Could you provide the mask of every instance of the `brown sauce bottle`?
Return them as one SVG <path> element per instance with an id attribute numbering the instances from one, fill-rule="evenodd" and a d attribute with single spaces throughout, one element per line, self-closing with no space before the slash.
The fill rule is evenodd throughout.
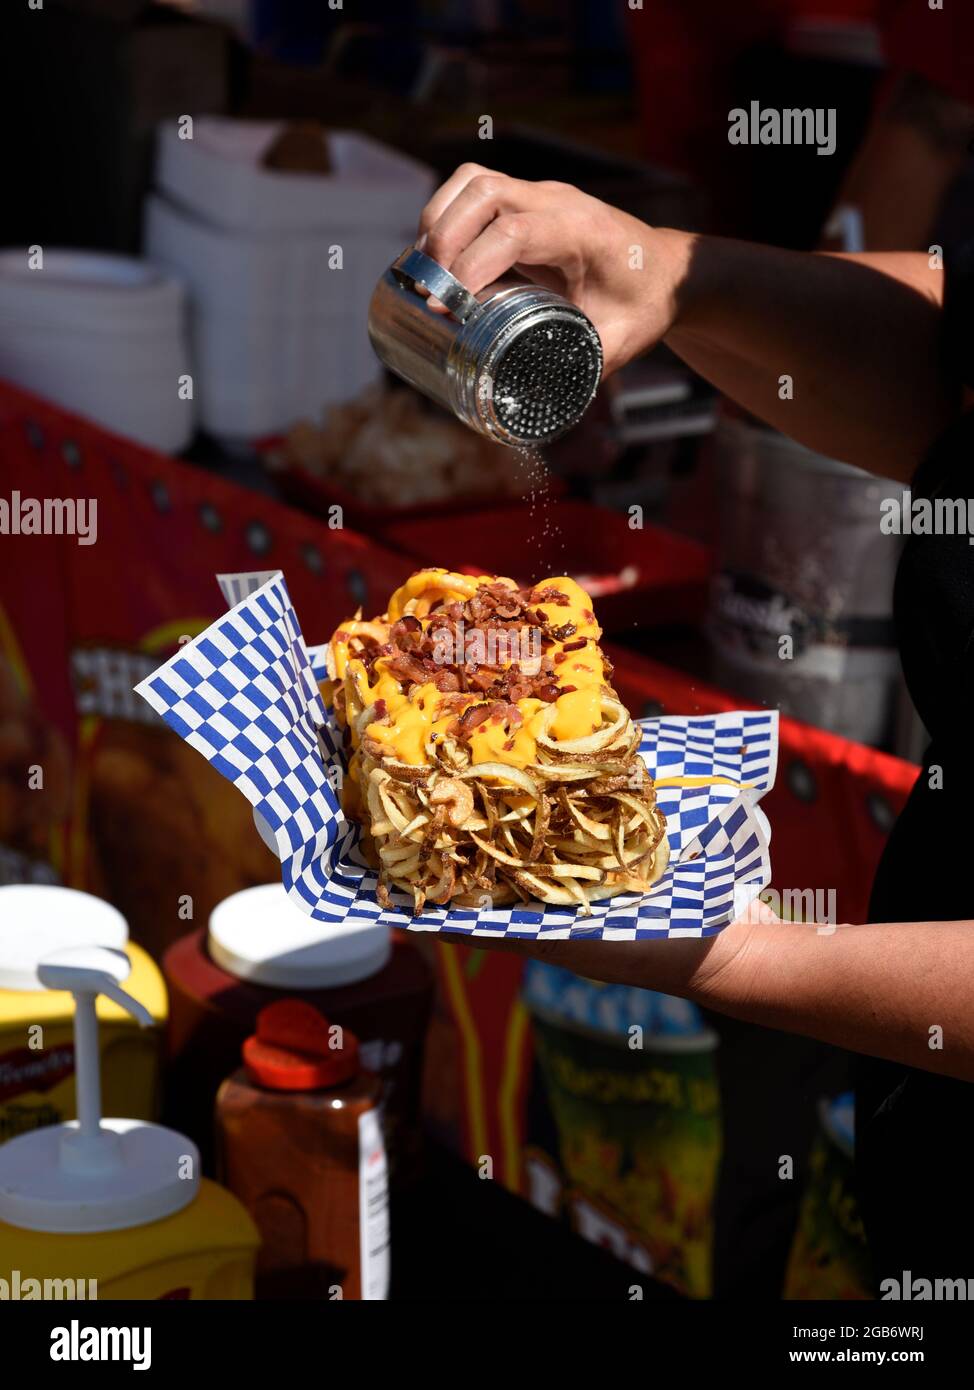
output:
<path id="1" fill-rule="evenodd" d="M 360 1067 L 358 1041 L 352 1033 L 330 1025 L 318 1010 L 302 1000 L 283 999 L 260 1010 L 256 1033 L 243 1044 L 244 1065 L 219 1088 L 216 1106 L 217 1162 L 224 1183 L 246 1206 L 261 1233 L 262 1249 L 257 1259 L 257 1298 L 318 1299 L 383 1299 L 387 1296 L 389 1249 L 386 1162 L 378 1106 L 381 1082 Z"/>

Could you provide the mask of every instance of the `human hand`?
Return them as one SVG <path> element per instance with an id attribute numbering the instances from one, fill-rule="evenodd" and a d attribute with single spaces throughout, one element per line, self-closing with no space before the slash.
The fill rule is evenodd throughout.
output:
<path id="1" fill-rule="evenodd" d="M 567 969 L 582 977 L 612 984 L 622 984 L 677 995 L 720 1010 L 722 1000 L 739 1002 L 750 995 L 761 970 L 762 959 L 782 921 L 757 898 L 743 915 L 715 936 L 619 941 L 580 937 L 570 939 L 491 937 L 440 933 L 442 941 L 490 951 L 503 951 Z"/>
<path id="2" fill-rule="evenodd" d="M 474 294 L 512 269 L 563 295 L 586 313 L 601 336 L 605 376 L 661 339 L 674 323 L 676 291 L 685 274 L 687 251 L 683 234 L 657 230 L 569 185 L 550 181 L 533 182 L 516 179 L 471 163 L 462 165 L 434 194 L 421 215 L 419 247 L 446 268 Z"/>

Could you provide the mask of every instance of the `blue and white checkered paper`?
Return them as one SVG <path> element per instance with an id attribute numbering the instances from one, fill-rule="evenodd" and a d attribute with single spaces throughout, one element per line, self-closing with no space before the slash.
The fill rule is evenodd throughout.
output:
<path id="1" fill-rule="evenodd" d="M 323 924 L 366 919 L 422 931 L 447 931 L 470 936 L 632 939 L 714 935 L 735 918 L 771 880 L 766 822 L 755 804 L 774 783 L 777 757 L 777 714 L 773 710 L 644 720 L 641 752 L 657 784 L 671 849 L 670 868 L 649 895 L 627 894 L 593 906 L 591 917 L 573 909 L 540 904 L 482 910 L 430 907 L 414 916 L 409 895 L 393 889 L 391 907 L 383 910 L 376 898 L 377 876 L 358 853 L 359 825 L 345 820 L 336 791 L 342 779 L 341 737 L 321 699 L 316 682 L 324 677 L 324 648 L 307 649 L 281 572 L 218 577 L 231 610 L 134 688 L 154 710 L 250 800 L 260 832 L 281 858 L 283 883 L 294 903 Z M 666 785 L 672 779 L 690 780 L 690 785 Z"/>

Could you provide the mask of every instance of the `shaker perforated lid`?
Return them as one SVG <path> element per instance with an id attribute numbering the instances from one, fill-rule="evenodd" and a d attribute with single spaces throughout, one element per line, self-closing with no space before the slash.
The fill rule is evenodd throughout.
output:
<path id="1" fill-rule="evenodd" d="M 514 331 L 498 353 L 491 374 L 489 413 L 492 433 L 502 435 L 507 443 L 544 444 L 562 435 L 579 421 L 594 397 L 601 376 L 602 354 L 600 339 L 590 322 L 578 310 L 568 313 L 553 309 L 536 313 L 522 329 Z"/>
<path id="2" fill-rule="evenodd" d="M 390 927 L 369 921 L 348 920 L 332 924 L 313 920 L 290 901 L 281 881 L 245 889 L 223 900 L 210 915 L 207 946 L 214 961 L 231 975 L 267 986 L 296 990 L 339 987 L 357 982 L 379 972 L 388 963 L 392 948 Z"/>
<path id="3" fill-rule="evenodd" d="M 383 364 L 480 433 L 514 448 L 548 444 L 576 424 L 593 400 L 601 377 L 604 356 L 598 332 L 582 310 L 554 291 L 510 273 L 474 294 L 442 264 L 414 246 L 406 249 L 379 280 L 370 305 L 368 335 Z"/>

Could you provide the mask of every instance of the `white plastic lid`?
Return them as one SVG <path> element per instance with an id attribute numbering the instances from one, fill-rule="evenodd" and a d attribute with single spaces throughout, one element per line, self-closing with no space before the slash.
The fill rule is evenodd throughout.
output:
<path id="1" fill-rule="evenodd" d="M 0 1149 L 0 1221 L 29 1230 L 63 1233 L 89 1233 L 139 1227 L 180 1211 L 194 1199 L 199 1190 L 200 1156 L 194 1144 L 184 1136 L 160 1126 L 134 1119 L 102 1119 L 100 1133 L 90 1146 L 79 1133 L 78 1121 L 34 1130 L 9 1141 Z"/>
<path id="2" fill-rule="evenodd" d="M 13 885 L 0 887 L 0 988 L 33 991 L 45 989 L 37 974 L 38 963 L 46 957 L 68 947 L 95 946 L 123 949 L 128 941 L 128 926 L 121 913 L 101 899 L 80 891 L 53 885 Z"/>
<path id="3" fill-rule="evenodd" d="M 289 989 L 334 988 L 358 982 L 383 970 L 391 955 L 391 928 L 369 921 L 345 921 L 338 924 L 320 923 L 305 914 L 289 900 L 282 883 L 276 882 L 243 890 L 220 902 L 210 915 L 208 934 L 209 953 L 217 964 L 234 976 L 268 986 Z"/>

